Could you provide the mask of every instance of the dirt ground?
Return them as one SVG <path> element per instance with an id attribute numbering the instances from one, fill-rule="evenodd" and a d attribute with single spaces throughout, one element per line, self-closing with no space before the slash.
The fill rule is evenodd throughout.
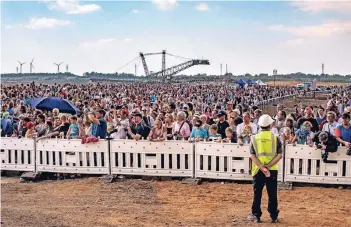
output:
<path id="1" fill-rule="evenodd" d="M 263 111 L 265 113 L 272 115 L 272 116 L 276 114 L 276 106 L 278 103 L 283 104 L 284 108 L 285 107 L 286 114 L 295 113 L 295 106 L 293 105 L 300 105 L 299 101 L 300 102 L 305 106 L 310 106 L 314 107 L 316 106 L 320 106 L 320 105 L 326 108 L 327 102 L 327 95 L 329 94 L 318 94 L 315 99 L 309 98 L 303 98 L 297 97 L 294 99 L 289 99 L 283 100 L 274 104 L 271 104 L 264 108 Z"/>
<path id="2" fill-rule="evenodd" d="M 275 84 L 277 86 L 292 86 L 303 83 L 303 81 L 276 81 Z M 346 84 L 347 83 L 339 82 L 317 82 L 317 86 L 342 86 Z M 266 83 L 270 86 L 272 86 L 274 85 L 274 81 L 270 81 Z"/>
<path id="3" fill-rule="evenodd" d="M 116 226 L 272 226 L 277 225 L 269 223 L 270 219 L 267 211 L 267 195 L 264 194 L 262 202 L 263 224 L 257 224 L 246 221 L 246 217 L 250 212 L 252 197 L 252 186 L 248 184 L 222 184 L 218 182 L 206 183 L 197 186 L 181 184 L 177 181 L 162 181 L 156 182 L 136 180 L 126 180 L 105 184 L 97 178 L 56 181 L 43 181 L 35 183 L 19 183 L 18 178 L 3 178 L 1 183 L 2 191 L 2 226 L 15 227 L 23 226 L 30 227 L 44 227 L 105 226 L 109 227 Z M 296 187 L 290 191 L 279 191 L 280 226 L 351 226 L 351 189 L 346 189 L 311 187 Z"/>

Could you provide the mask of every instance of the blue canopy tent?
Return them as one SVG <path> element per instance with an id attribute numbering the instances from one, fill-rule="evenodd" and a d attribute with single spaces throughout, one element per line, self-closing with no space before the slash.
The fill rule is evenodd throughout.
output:
<path id="1" fill-rule="evenodd" d="M 244 80 L 240 79 L 241 80 L 236 81 L 236 85 L 237 83 L 242 89 L 246 84 L 246 82 Z"/>
<path id="2" fill-rule="evenodd" d="M 63 113 L 78 114 L 80 111 L 75 105 L 68 100 L 55 97 L 46 97 L 42 98 L 35 98 L 30 100 L 30 105 L 35 108 L 37 109 L 51 111 L 55 108 L 59 109 L 60 112 Z"/>
<path id="3" fill-rule="evenodd" d="M 246 82 L 247 84 L 252 85 L 252 84 L 256 84 L 257 83 L 251 80 L 249 78 Z"/>

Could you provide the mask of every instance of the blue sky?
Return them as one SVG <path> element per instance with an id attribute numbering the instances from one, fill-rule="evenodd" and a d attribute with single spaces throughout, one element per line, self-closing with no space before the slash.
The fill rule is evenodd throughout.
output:
<path id="1" fill-rule="evenodd" d="M 160 52 L 164 49 L 171 54 L 191 58 L 202 58 L 210 60 L 211 66 L 197 66 L 184 71 L 189 74 L 197 73 L 220 74 L 220 63 L 228 66 L 228 71 L 236 74 L 253 73 L 271 73 L 276 68 L 279 73 L 301 72 L 312 73 L 321 73 L 321 63 L 324 62 L 326 73 L 351 74 L 350 58 L 351 54 L 351 1 L 332 1 L 324 2 L 308 1 L 302 2 L 274 1 L 268 2 L 238 1 L 186 1 L 168 0 L 138 1 L 95 1 L 60 0 L 56 1 L 27 1 L 21 2 L 1 1 L 1 73 L 15 72 L 18 65 L 17 60 L 28 63 L 23 66 L 23 72 L 29 72 L 29 62 L 34 57 L 35 72 L 56 72 L 55 62 L 64 62 L 62 66 L 69 65 L 69 71 L 78 74 L 88 71 L 113 72 L 137 56 L 139 52 Z M 158 71 L 161 67 L 161 56 L 150 56 L 146 59 L 150 71 Z M 166 63 L 168 67 L 184 62 L 184 60 L 167 56 Z M 134 65 L 130 64 L 118 72 L 134 72 Z M 139 75 L 143 74 L 142 65 L 137 61 Z"/>

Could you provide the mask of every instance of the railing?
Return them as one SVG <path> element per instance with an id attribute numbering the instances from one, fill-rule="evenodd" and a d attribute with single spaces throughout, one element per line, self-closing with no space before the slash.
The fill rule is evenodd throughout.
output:
<path id="1" fill-rule="evenodd" d="M 229 144 L 217 143 L 206 142 L 202 143 L 197 143 L 195 146 L 196 163 L 195 176 L 199 178 L 229 179 L 234 180 L 251 180 L 251 167 L 249 149 L 248 145 L 240 146 L 236 144 Z"/>
<path id="2" fill-rule="evenodd" d="M 336 162 L 334 163 L 324 163 L 321 159 L 321 155 L 320 151 L 316 150 L 308 146 L 303 145 L 299 145 L 295 146 L 288 145 L 286 150 L 285 157 L 286 162 L 285 175 L 285 180 L 291 182 L 317 183 L 330 184 L 351 184 L 351 157 L 346 155 L 346 147 L 340 147 L 336 153 L 329 153 L 328 160 Z"/>
<path id="3" fill-rule="evenodd" d="M 93 144 L 81 144 L 80 140 L 47 139 L 49 140 L 39 140 L 36 147 L 36 161 L 37 171 L 42 172 L 76 173 L 95 174 L 109 174 L 108 141 L 103 140 Z"/>
<path id="4" fill-rule="evenodd" d="M 46 172 L 92 174 L 109 174 L 159 176 L 182 177 L 190 177 L 235 180 L 252 180 L 250 154 L 248 145 L 240 146 L 236 144 L 231 144 L 208 142 L 190 143 L 186 141 L 170 141 L 158 142 L 123 140 L 102 140 L 93 144 L 81 144 L 80 140 L 51 139 L 36 141 L 32 139 L 1 138 L 1 170 L 14 171 Z M 311 147 L 303 145 L 292 146 L 287 145 L 282 159 L 279 164 L 278 180 L 284 182 L 295 182 L 325 184 L 343 184 L 351 185 L 351 156 L 346 156 L 346 148 L 342 147 L 335 153 L 330 153 L 328 159 L 335 163 L 323 163 L 320 152 Z"/>
<path id="5" fill-rule="evenodd" d="M 182 141 L 152 142 L 146 141 L 119 140 L 111 140 L 111 169 L 112 174 L 144 175 L 163 176 L 193 177 L 193 146 L 190 142 Z"/>
<path id="6" fill-rule="evenodd" d="M 26 138 L 20 139 L 8 137 L 1 137 L 1 150 L 0 154 L 1 164 L 1 170 L 27 171 L 36 171 L 35 166 L 35 144 L 36 146 L 35 140 Z"/>

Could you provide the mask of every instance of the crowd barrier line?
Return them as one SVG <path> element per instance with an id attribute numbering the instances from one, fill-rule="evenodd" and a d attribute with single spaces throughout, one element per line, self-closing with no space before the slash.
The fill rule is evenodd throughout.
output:
<path id="1" fill-rule="evenodd" d="M 1 161 L 1 170 L 25 171 L 31 171 L 36 172 L 35 166 L 36 168 L 35 161 L 35 155 L 36 145 L 35 140 L 26 138 L 19 139 L 10 137 L 2 137 L 0 145 L 1 145 L 0 159 Z"/>
<path id="2" fill-rule="evenodd" d="M 159 176 L 203 178 L 229 180 L 252 180 L 249 144 L 244 145 L 209 142 L 190 143 L 186 141 L 172 141 L 152 142 L 144 140 L 137 141 L 131 140 L 101 140 L 97 143 L 81 144 L 81 140 L 55 139 L 45 139 L 37 141 L 33 139 L 1 137 L 1 170 L 12 171 L 69 173 L 90 174 L 107 174 Z M 340 147 L 336 153 L 330 153 L 328 159 L 336 163 L 323 163 L 320 151 L 305 145 L 286 145 L 283 150 L 283 159 L 279 162 L 278 181 L 323 184 L 344 184 L 351 185 L 351 156 L 346 156 L 346 147 Z"/>
<path id="3" fill-rule="evenodd" d="M 97 143 L 85 144 L 81 144 L 81 140 L 75 139 L 46 139 L 37 141 L 36 152 L 36 164 L 38 172 L 49 172 L 72 173 L 95 174 L 110 174 L 110 164 L 108 154 L 109 144 L 107 140 L 101 140 Z"/>
<path id="4" fill-rule="evenodd" d="M 186 141 L 168 141 L 152 142 L 144 140 L 137 141 L 129 140 L 110 140 L 111 147 L 111 170 L 112 174 L 144 175 L 161 176 L 190 177 L 194 177 L 193 150 L 193 144 Z"/>
<path id="5" fill-rule="evenodd" d="M 252 180 L 251 169 L 252 163 L 250 157 L 250 149 L 248 143 L 241 146 L 237 144 L 220 143 L 206 142 L 201 143 L 197 143 L 195 147 L 196 163 L 196 170 L 195 168 L 196 177 L 201 178 L 223 179 L 236 180 Z M 282 159 L 279 163 L 278 177 L 278 181 L 282 181 L 283 166 Z"/>
<path id="6" fill-rule="evenodd" d="M 285 160 L 286 164 L 285 173 L 285 180 L 289 182 L 315 183 L 320 184 L 347 184 L 351 185 L 351 156 L 346 155 L 347 149 L 346 147 L 339 147 L 337 152 L 333 153 L 329 153 L 328 161 L 333 161 L 336 163 L 324 163 L 321 159 L 321 151 L 314 148 L 316 147 L 311 147 L 304 145 L 297 145 L 295 146 L 289 145 L 286 146 Z"/>

